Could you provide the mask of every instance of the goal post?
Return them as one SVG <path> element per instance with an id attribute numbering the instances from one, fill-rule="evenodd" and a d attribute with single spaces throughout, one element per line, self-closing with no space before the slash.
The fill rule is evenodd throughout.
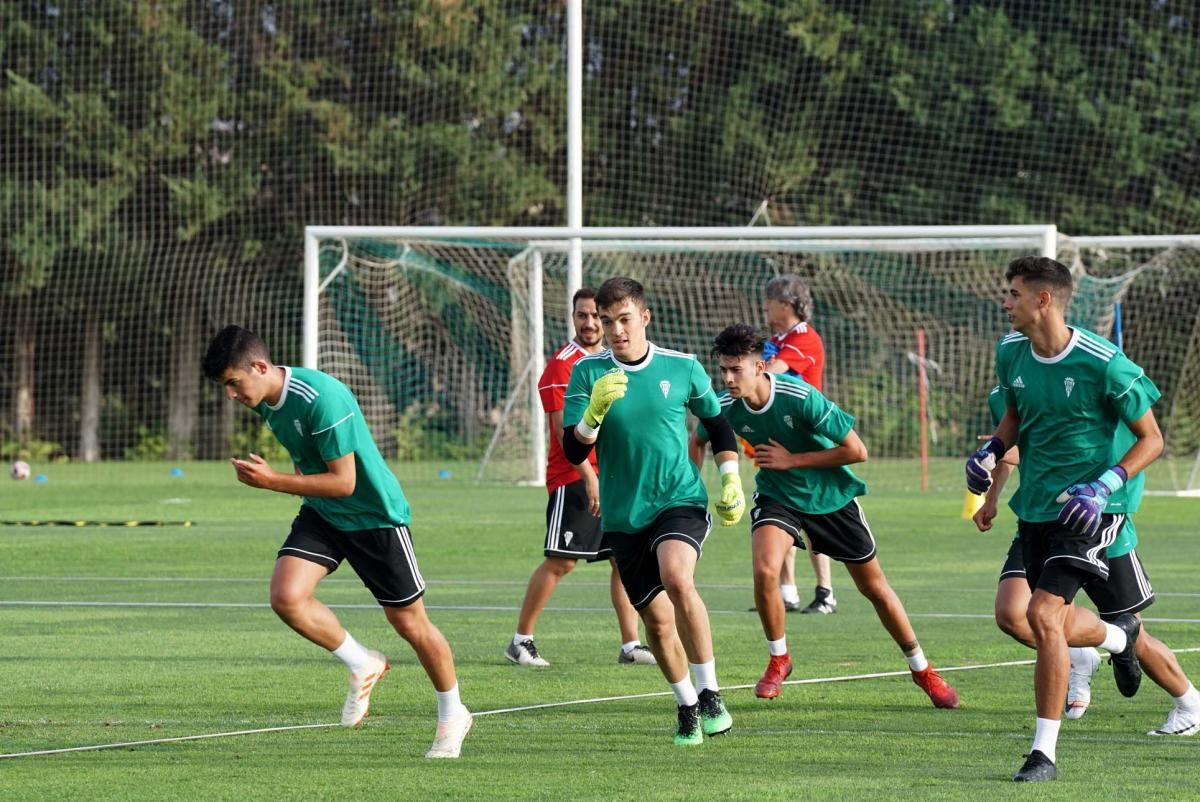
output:
<path id="1" fill-rule="evenodd" d="M 594 286 L 613 275 L 631 275 L 645 284 L 652 311 L 651 339 L 705 357 L 716 332 L 733 321 L 761 322 L 761 289 L 774 274 L 799 273 L 812 282 L 816 304 L 814 324 L 828 342 L 827 382 L 834 397 L 860 416 L 860 423 L 879 456 L 916 456 L 919 433 L 915 371 L 910 360 L 918 330 L 925 330 L 931 358 L 943 367 L 928 383 L 930 438 L 942 440 L 934 455 L 961 452 L 963 445 L 946 437 L 976 427 L 957 418 L 968 403 L 981 411 L 990 380 L 990 351 L 1006 325 L 999 308 L 1004 264 L 1016 255 L 1056 252 L 1058 235 L 1054 226 L 960 226 L 860 227 L 669 228 L 309 227 L 306 232 L 304 351 L 306 363 L 338 375 L 354 389 L 385 453 L 427 473 L 431 462 L 457 461 L 460 471 L 488 480 L 539 482 L 543 477 L 546 434 L 535 387 L 545 357 L 570 336 L 569 300 L 575 281 Z M 580 276 L 572 279 L 571 250 L 580 252 Z"/>

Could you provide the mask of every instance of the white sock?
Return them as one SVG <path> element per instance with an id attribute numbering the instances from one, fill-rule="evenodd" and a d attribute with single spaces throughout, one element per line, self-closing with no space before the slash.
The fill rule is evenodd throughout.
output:
<path id="1" fill-rule="evenodd" d="M 794 584 L 781 584 L 780 587 L 781 594 L 784 601 L 796 603 L 800 600 L 797 586 Z"/>
<path id="2" fill-rule="evenodd" d="M 685 675 L 680 681 L 669 683 L 674 694 L 677 705 L 682 706 L 691 706 L 698 703 L 698 696 L 689 676 Z"/>
<path id="3" fill-rule="evenodd" d="M 447 721 L 453 718 L 463 707 L 461 702 L 458 683 L 457 683 L 449 690 L 444 692 L 436 691 L 439 722 Z"/>
<path id="4" fill-rule="evenodd" d="M 768 649 L 770 655 L 775 656 L 788 655 L 786 635 L 778 640 L 767 640 Z"/>
<path id="5" fill-rule="evenodd" d="M 1100 647 L 1112 654 L 1119 654 L 1125 650 L 1127 643 L 1127 637 L 1125 631 L 1109 623 L 1104 623 L 1106 633 L 1105 638 Z"/>
<path id="6" fill-rule="evenodd" d="M 1035 735 L 1031 749 L 1041 751 L 1052 762 L 1056 762 L 1056 744 L 1061 722 L 1057 720 L 1044 719 L 1039 717 L 1036 721 Z"/>
<path id="7" fill-rule="evenodd" d="M 911 654 L 906 654 L 905 656 L 911 671 L 918 672 L 922 671 L 928 668 L 929 664 L 923 653 L 922 649 L 919 647 Z"/>
<path id="8" fill-rule="evenodd" d="M 512 643 L 518 645 L 526 640 L 533 640 L 533 634 L 526 635 L 526 634 L 517 633 L 513 636 Z"/>
<path id="9" fill-rule="evenodd" d="M 688 663 L 695 681 L 696 691 L 710 690 L 715 691 L 719 691 L 719 687 L 717 681 L 714 659 L 703 663 L 696 664 Z"/>
<path id="10" fill-rule="evenodd" d="M 621 649 L 622 653 L 627 654 L 631 653 L 633 649 L 641 645 L 640 640 L 633 640 L 622 644 Z"/>
<path id="11" fill-rule="evenodd" d="M 1174 698 L 1177 705 L 1181 708 L 1190 712 L 1195 712 L 1200 711 L 1200 692 L 1189 682 L 1187 691 L 1180 696 Z"/>
<path id="12" fill-rule="evenodd" d="M 367 650 L 351 636 L 347 630 L 343 643 L 336 649 L 332 650 L 332 654 L 341 660 L 351 672 L 359 672 L 368 666 L 370 658 Z"/>

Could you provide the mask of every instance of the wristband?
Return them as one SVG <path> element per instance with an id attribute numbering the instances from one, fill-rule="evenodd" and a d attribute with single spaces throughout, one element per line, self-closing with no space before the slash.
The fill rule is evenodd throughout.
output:
<path id="1" fill-rule="evenodd" d="M 598 435 L 600 424 L 598 423 L 593 427 L 589 426 L 582 420 L 577 424 L 576 429 L 577 433 L 582 437 L 588 440 L 594 440 Z"/>
<path id="2" fill-rule="evenodd" d="M 1104 485 L 1112 493 L 1117 491 L 1124 485 L 1128 477 L 1127 473 L 1123 467 L 1118 464 L 1108 469 L 1099 477 L 1097 481 Z"/>
<path id="3" fill-rule="evenodd" d="M 732 460 L 728 460 L 719 464 L 718 467 L 719 472 L 722 476 L 728 474 L 738 474 L 738 461 L 734 459 Z"/>

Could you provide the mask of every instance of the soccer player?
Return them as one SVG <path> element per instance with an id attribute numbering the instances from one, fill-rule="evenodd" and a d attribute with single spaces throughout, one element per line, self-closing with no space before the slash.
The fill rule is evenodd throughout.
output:
<path id="1" fill-rule="evenodd" d="M 707 373 L 694 356 L 660 347 L 647 340 L 646 328 L 651 318 L 641 283 L 619 276 L 608 280 L 598 289 L 596 301 L 609 349 L 580 359 L 573 369 L 565 397 L 563 449 L 570 463 L 582 465 L 593 446 L 598 452 L 601 523 L 629 598 L 645 624 L 648 643 L 676 699 L 679 721 L 674 743 L 687 747 L 730 730 L 733 721 L 720 696 L 707 610 L 694 584 L 695 567 L 711 525 L 706 509 L 708 497 L 698 471 L 688 458 L 686 416 L 689 410 L 710 427 L 723 490 L 715 508 L 724 526 L 738 523 L 746 507 L 738 467 L 736 439 L 722 416 Z"/>
<path id="2" fill-rule="evenodd" d="M 987 492 L 995 466 L 1011 445 L 1019 445 L 1021 482 L 1009 505 L 1017 515 L 1023 561 L 1032 595 L 1026 613 L 1037 651 L 1035 685 L 1037 714 L 1033 746 L 1013 779 L 1020 782 L 1053 780 L 1056 776 L 1056 742 L 1066 699 L 1070 666 L 1068 641 L 1079 646 L 1101 646 L 1113 655 L 1113 672 L 1119 690 L 1128 697 L 1136 693 L 1141 675 L 1136 646 L 1141 624 L 1133 613 L 1124 613 L 1106 624 L 1085 608 L 1072 604 L 1077 591 L 1091 578 L 1109 579 L 1110 569 L 1105 550 L 1114 543 L 1125 521 L 1126 484 L 1162 453 L 1162 437 L 1150 407 L 1160 395 L 1143 370 L 1107 341 L 1084 329 L 1068 327 L 1064 316 L 1073 291 L 1070 269 L 1049 257 L 1021 257 L 1010 262 L 1005 276 L 1010 286 L 1003 306 L 1014 327 L 996 346 L 996 373 L 1008 407 L 992 438 L 969 458 L 966 465 L 967 488 L 975 493 Z M 1136 439 L 1115 464 L 1112 451 L 1117 427 L 1123 421 Z"/>
<path id="3" fill-rule="evenodd" d="M 452 653 L 443 635 L 428 618 L 422 601 L 425 585 L 416 562 L 408 524 L 410 508 L 399 484 L 378 451 L 354 395 L 342 382 L 318 370 L 274 365 L 261 338 L 238 326 L 227 326 L 213 338 L 201 363 L 204 374 L 221 385 L 227 398 L 238 401 L 259 415 L 292 457 L 294 473 L 279 473 L 257 454 L 231 460 L 238 480 L 248 486 L 304 497 L 301 507 L 277 556 L 270 586 L 271 608 L 292 630 L 341 659 L 349 671 L 349 688 L 342 712 L 342 726 L 356 727 L 368 713 L 371 692 L 390 666 L 381 652 L 363 647 L 341 624 L 333 612 L 314 596 L 318 583 L 346 559 L 376 600 L 395 631 L 411 645 L 436 690 L 438 717 L 436 736 L 426 758 L 457 758 L 473 722 L 471 714 L 461 702 Z"/>
<path id="4" fill-rule="evenodd" d="M 903 652 L 914 680 L 938 708 L 958 708 L 959 700 L 956 690 L 937 673 L 925 658 L 902 604 L 887 581 L 876 554 L 876 545 L 857 497 L 866 494 L 866 486 L 847 466 L 867 459 L 866 448 L 853 428 L 853 418 L 801 379 L 767 371 L 763 357 L 764 338 L 752 326 L 742 323 L 725 328 L 714 340 L 713 354 L 719 358 L 721 376 L 727 389 L 718 399 L 725 418 L 737 435 L 752 443 L 757 467 L 755 505 L 751 513 L 752 555 L 756 605 L 767 641 L 770 662 L 754 690 L 758 698 L 775 699 L 792 670 L 785 632 L 785 614 L 778 585 L 782 562 L 790 546 L 803 547 L 800 530 L 808 532 L 814 546 L 846 566 L 859 591 L 872 603 L 882 624 Z M 700 444 L 708 437 L 707 420 L 694 436 Z"/>
<path id="5" fill-rule="evenodd" d="M 618 654 L 618 664 L 655 664 L 654 656 L 638 639 L 638 617 L 623 588 L 611 550 L 602 544 L 598 482 L 594 452 L 577 468 L 567 461 L 562 450 L 563 399 L 572 368 L 581 357 L 601 351 L 602 333 L 593 288 L 582 288 L 573 295 L 573 314 L 576 336 L 554 353 L 540 378 L 538 387 L 543 409 L 547 415 L 551 437 L 546 476 L 549 499 L 546 513 L 547 527 L 543 561 L 530 578 L 519 616 L 517 631 L 505 651 L 505 657 L 512 663 L 524 666 L 546 667 L 550 664 L 539 653 L 534 641 L 534 629 L 536 620 L 562 578 L 574 568 L 579 558 L 592 562 L 607 558 L 611 564 L 610 597 L 617 616 L 622 645 Z"/>
<path id="6" fill-rule="evenodd" d="M 1125 486 L 1127 497 L 1125 522 L 1114 543 L 1106 549 L 1110 570 L 1108 580 L 1088 579 L 1081 587 L 1096 606 L 1102 621 L 1111 622 L 1124 612 L 1138 614 L 1152 604 L 1156 598 L 1136 550 L 1137 536 L 1132 517 L 1139 505 L 1144 478 L 1143 472 L 1130 479 Z M 1162 726 L 1146 734 L 1153 736 L 1191 736 L 1200 731 L 1200 695 L 1184 673 L 1172 651 L 1147 632 L 1143 623 L 1136 645 L 1138 660 L 1147 675 L 1175 700 Z M 1025 613 L 1031 597 L 1018 536 L 1011 545 L 1002 568 L 995 604 L 995 615 L 998 627 L 1018 641 L 1034 649 L 1034 637 Z M 1089 705 L 1091 677 L 1100 666 L 1100 656 L 1094 648 L 1072 646 L 1065 716 L 1070 719 L 1080 719 Z M 1019 448 L 1014 446 L 1001 459 L 992 474 L 992 484 L 973 520 L 981 533 L 990 530 L 997 511 L 998 499 L 1012 470 L 1019 462 Z M 1128 451 L 1135 438 L 1124 424 L 1118 424 L 1110 458 L 1118 459 Z M 997 385 L 988 396 L 989 406 L 997 424 L 1006 411 L 1005 395 Z"/>
<path id="7" fill-rule="evenodd" d="M 809 288 L 801 277 L 789 274 L 772 278 L 766 286 L 763 310 L 768 325 L 773 334 L 764 345 L 763 354 L 768 371 L 799 377 L 819 391 L 823 391 L 824 348 L 822 339 L 810 323 L 812 300 Z M 815 597 L 807 606 L 802 608 L 795 578 L 796 547 L 789 548 L 781 574 L 781 590 L 785 610 L 789 612 L 798 610 L 806 614 L 830 614 L 836 612 L 837 602 L 832 589 L 831 559 L 811 546 L 811 537 L 807 549 L 816 579 Z"/>

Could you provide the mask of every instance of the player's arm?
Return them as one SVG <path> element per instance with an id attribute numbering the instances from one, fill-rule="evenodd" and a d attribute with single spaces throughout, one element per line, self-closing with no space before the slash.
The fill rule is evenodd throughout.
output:
<path id="1" fill-rule="evenodd" d="M 705 454 L 708 449 L 708 440 L 700 435 L 699 430 L 690 436 L 688 445 L 689 453 L 689 458 L 698 469 L 702 467 Z"/>
<path id="2" fill-rule="evenodd" d="M 982 504 L 971 518 L 981 532 L 986 532 L 992 528 L 992 522 L 997 514 L 1000 497 L 1008 479 L 1019 462 L 1019 449 L 1015 445 L 1006 452 L 992 473 L 992 484 L 986 493 Z"/>
<path id="3" fill-rule="evenodd" d="M 838 445 L 831 448 L 814 451 L 792 453 L 776 440 L 770 439 L 768 443 L 759 445 L 755 449 L 754 459 L 757 467 L 772 470 L 784 470 L 804 468 L 832 468 L 864 462 L 869 458 L 865 444 L 852 428 Z"/>
<path id="4" fill-rule="evenodd" d="M 335 498 L 348 496 L 353 493 L 356 485 L 355 453 L 351 452 L 343 456 L 326 462 L 327 471 L 318 474 L 284 473 L 276 471 L 259 455 L 251 453 L 245 461 L 234 457 L 231 461 L 239 481 L 250 486 L 299 496 Z"/>
<path id="5" fill-rule="evenodd" d="M 1015 407 L 1008 406 L 993 435 L 975 452 L 968 458 L 965 469 L 967 489 L 974 494 L 985 494 L 991 485 L 993 472 L 1011 445 L 1015 445 L 1020 425 L 1020 420 Z"/>
<path id="6" fill-rule="evenodd" d="M 1117 463 L 1125 472 L 1128 478 L 1144 470 L 1163 453 L 1164 445 L 1163 437 L 1152 410 L 1147 410 L 1141 417 L 1127 425 L 1137 440 Z"/>
<path id="7" fill-rule="evenodd" d="M 745 499 L 740 476 L 738 463 L 737 440 L 732 427 L 720 411 L 715 415 L 699 419 L 711 442 L 714 458 L 721 480 L 721 496 L 715 506 L 722 526 L 732 526 L 739 522 L 745 510 Z M 703 452 L 701 445 L 699 454 L 702 460 Z"/>

